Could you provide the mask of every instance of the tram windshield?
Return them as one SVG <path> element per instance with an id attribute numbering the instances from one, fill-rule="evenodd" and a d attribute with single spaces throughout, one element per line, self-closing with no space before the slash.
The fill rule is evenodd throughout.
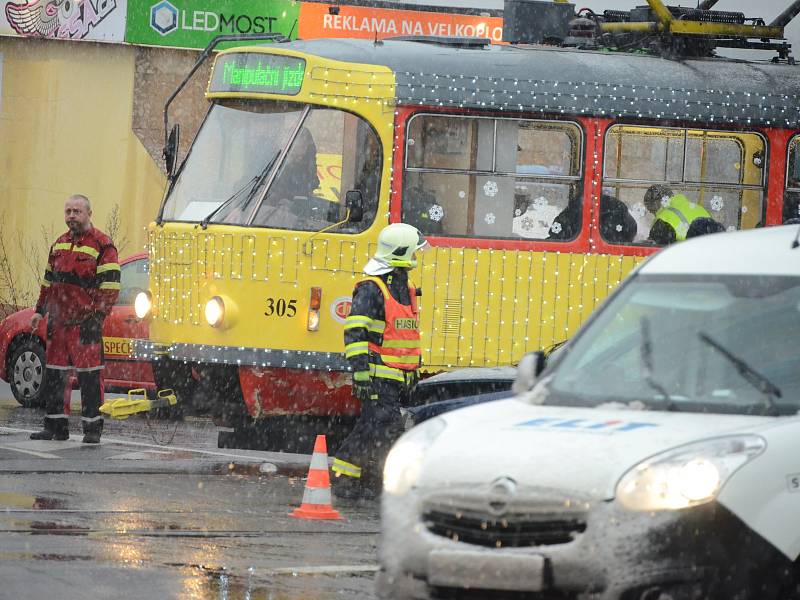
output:
<path id="1" fill-rule="evenodd" d="M 212 106 L 197 136 L 164 206 L 163 219 L 169 221 L 208 222 L 309 231 L 318 230 L 343 219 L 342 200 L 347 190 L 361 190 L 364 206 L 364 220 L 343 227 L 344 231 L 361 231 L 371 223 L 377 207 L 381 170 L 381 145 L 375 132 L 363 119 L 343 111 L 294 103 L 276 102 L 229 101 Z"/>

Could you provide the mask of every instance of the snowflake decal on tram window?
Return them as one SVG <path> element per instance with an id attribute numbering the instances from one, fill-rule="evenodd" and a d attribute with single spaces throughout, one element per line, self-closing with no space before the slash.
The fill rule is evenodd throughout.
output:
<path id="1" fill-rule="evenodd" d="M 529 217 L 524 217 L 521 222 L 521 228 L 526 231 L 532 231 L 535 225 L 535 220 Z"/>
<path id="2" fill-rule="evenodd" d="M 484 194 L 488 197 L 495 197 L 497 194 L 499 189 L 497 183 L 497 182 L 489 180 L 484 184 L 483 188 Z"/>
<path id="3" fill-rule="evenodd" d="M 491 225 L 495 223 L 496 219 L 496 218 L 495 214 L 490 212 L 485 215 L 484 220 L 487 224 Z"/>
<path id="4" fill-rule="evenodd" d="M 670 201 L 670 196 L 666 195 L 663 195 L 661 199 L 660 203 L 662 207 L 666 208 L 669 205 Z"/>
<path id="5" fill-rule="evenodd" d="M 433 204 L 428 210 L 428 215 L 431 220 L 436 222 L 441 221 L 444 216 L 444 210 L 442 206 L 437 204 Z"/>
<path id="6" fill-rule="evenodd" d="M 549 204 L 548 200 L 545 197 L 541 196 L 534 199 L 533 204 L 533 208 L 538 211 L 547 208 Z"/>
<path id="7" fill-rule="evenodd" d="M 748 207 L 746 206 L 742 206 L 741 208 L 741 212 L 742 214 L 746 214 L 748 211 Z"/>
<path id="8" fill-rule="evenodd" d="M 632 209 L 633 215 L 636 217 L 644 217 L 646 213 L 646 208 L 643 203 L 640 202 L 633 206 Z"/>
<path id="9" fill-rule="evenodd" d="M 710 205 L 713 211 L 718 212 L 724 208 L 724 202 L 722 197 L 718 195 L 714 195 L 711 200 Z"/>
<path id="10" fill-rule="evenodd" d="M 550 228 L 551 232 L 555 234 L 560 234 L 562 231 L 562 227 L 561 223 L 557 222 L 553 222 L 553 223 Z"/>
<path id="11" fill-rule="evenodd" d="M 462 190 L 458 192 L 458 194 L 459 198 L 464 199 L 466 196 L 466 192 Z"/>
<path id="12" fill-rule="evenodd" d="M 615 229 L 617 232 L 621 232 L 623 231 L 623 227 L 621 224 L 617 224 L 615 227 Z"/>
<path id="13" fill-rule="evenodd" d="M 521 209 L 517 208 L 514 212 L 515 216 L 520 216 L 522 213 Z"/>

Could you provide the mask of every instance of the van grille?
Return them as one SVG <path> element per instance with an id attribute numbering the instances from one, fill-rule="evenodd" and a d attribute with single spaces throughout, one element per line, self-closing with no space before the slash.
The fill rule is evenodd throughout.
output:
<path id="1" fill-rule="evenodd" d="M 569 543 L 579 534 L 585 531 L 586 523 L 583 518 L 577 517 L 554 519 L 549 515 L 543 519 L 531 514 L 510 514 L 501 518 L 485 515 L 472 515 L 431 510 L 423 514 L 423 521 L 426 527 L 431 533 L 464 543 L 490 547 L 523 547 Z"/>

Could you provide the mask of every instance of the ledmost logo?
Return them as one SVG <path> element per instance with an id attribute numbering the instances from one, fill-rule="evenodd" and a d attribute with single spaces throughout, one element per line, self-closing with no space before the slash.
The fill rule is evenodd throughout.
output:
<path id="1" fill-rule="evenodd" d="M 151 7 L 150 16 L 150 26 L 161 35 L 165 36 L 177 29 L 178 23 L 178 9 L 167 0 L 163 0 Z"/>
<path id="2" fill-rule="evenodd" d="M 169 0 L 162 0 L 150 7 L 150 27 L 162 36 L 166 36 L 179 28 L 184 31 L 195 31 L 243 34 L 252 33 L 273 33 L 275 24 L 280 19 L 276 16 L 220 13 L 198 10 L 191 11 L 177 9 Z"/>

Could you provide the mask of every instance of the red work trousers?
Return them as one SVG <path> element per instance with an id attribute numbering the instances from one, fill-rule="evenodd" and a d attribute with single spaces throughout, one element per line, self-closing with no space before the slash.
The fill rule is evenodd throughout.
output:
<path id="1" fill-rule="evenodd" d="M 46 349 L 46 374 L 44 394 L 46 405 L 45 429 L 56 431 L 68 431 L 68 419 L 64 409 L 64 396 L 67 377 L 70 370 L 75 369 L 81 390 L 81 419 L 84 433 L 96 432 L 101 434 L 103 427 L 103 418 L 99 411 L 102 400 L 102 373 L 103 367 L 102 336 L 96 335 L 91 339 L 81 336 L 81 325 L 64 325 L 58 324 L 48 329 L 48 337 Z"/>

